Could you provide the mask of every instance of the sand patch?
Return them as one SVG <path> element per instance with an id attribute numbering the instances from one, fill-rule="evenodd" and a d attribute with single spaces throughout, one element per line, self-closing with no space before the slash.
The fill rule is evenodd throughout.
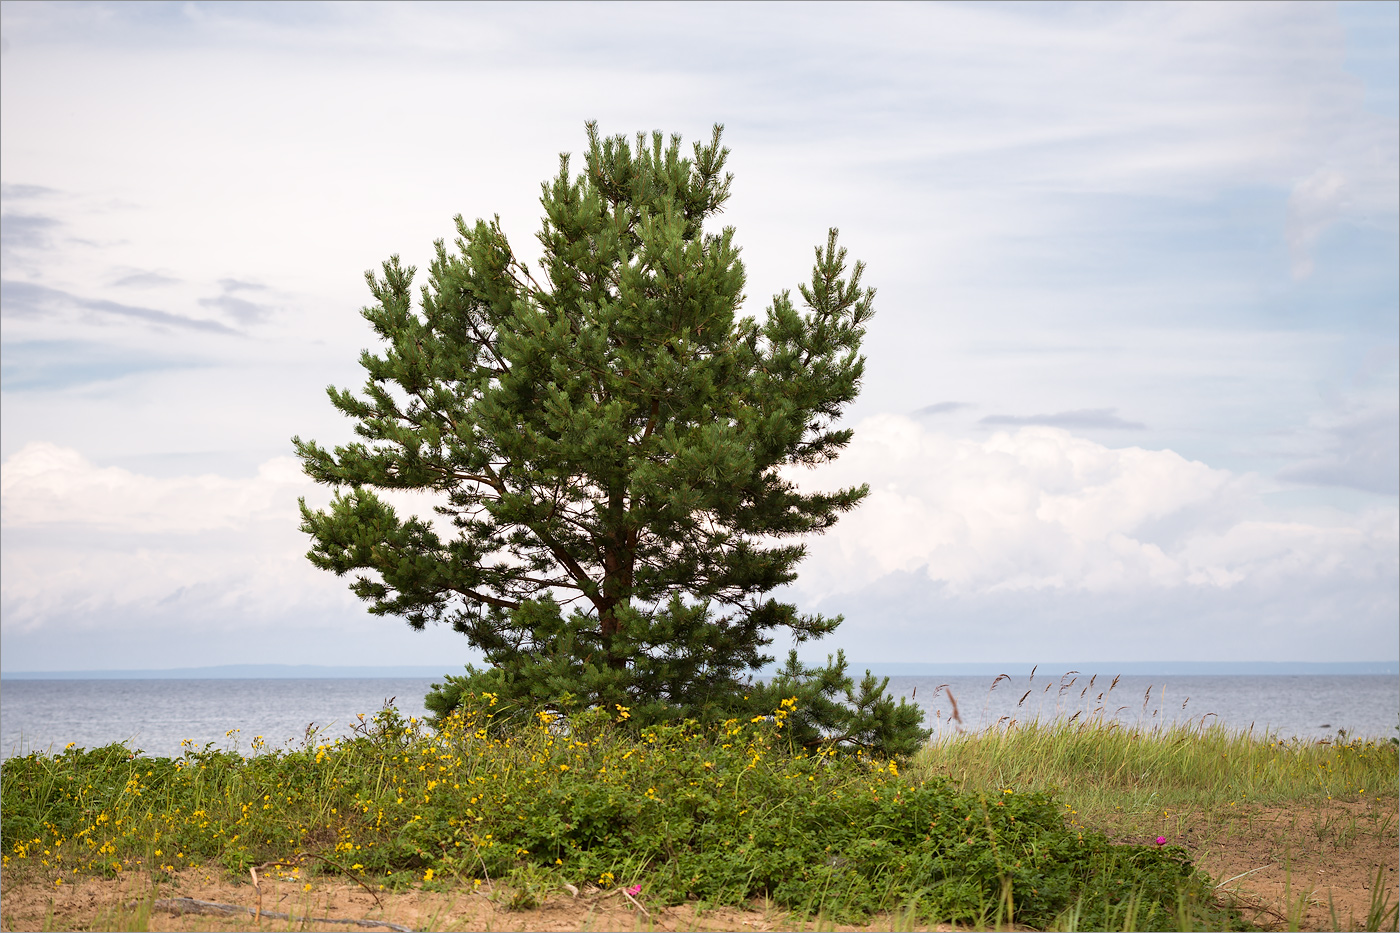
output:
<path id="1" fill-rule="evenodd" d="M 327 878 L 295 883 L 262 881 L 262 922 L 247 911 L 257 909 L 257 895 L 251 883 L 236 883 L 214 872 L 191 869 L 157 877 L 137 871 L 122 879 L 93 879 L 52 887 L 35 882 L 5 884 L 0 926 L 4 931 L 134 929 L 157 931 L 292 930 L 365 932 L 372 928 L 344 921 L 384 921 L 415 930 L 571 931 L 580 930 L 632 930 L 759 931 L 812 929 L 854 931 L 892 929 L 893 917 L 864 927 L 796 920 L 784 911 L 755 903 L 746 908 L 706 908 L 694 904 L 666 907 L 644 905 L 649 915 L 643 914 L 618 892 L 587 892 L 575 897 L 564 890 L 529 910 L 509 910 L 509 890 L 476 889 L 384 891 L 374 896 L 355 884 Z M 181 915 L 152 907 L 162 899 L 189 898 L 240 906 L 246 911 L 229 917 L 192 913 Z M 269 916 L 273 912 L 289 914 L 292 920 Z"/>
<path id="2" fill-rule="evenodd" d="M 1287 929 L 1290 923 L 1303 930 L 1363 929 L 1375 895 L 1393 907 L 1400 899 L 1400 878 L 1396 874 L 1400 837 L 1397 833 L 1397 797 L 1391 795 L 1348 801 L 1331 800 L 1277 807 L 1245 806 L 1222 813 L 1173 817 L 1169 827 L 1162 827 L 1170 843 L 1184 846 L 1196 864 L 1215 879 L 1220 891 L 1258 925 L 1266 929 Z M 1130 836 L 1120 840 L 1151 844 L 1151 836 Z M 1374 888 L 1378 869 L 1381 879 L 1379 892 Z"/>

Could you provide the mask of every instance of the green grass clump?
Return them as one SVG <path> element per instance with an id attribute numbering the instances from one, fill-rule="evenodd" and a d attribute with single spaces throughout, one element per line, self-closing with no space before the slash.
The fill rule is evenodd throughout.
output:
<path id="1" fill-rule="evenodd" d="M 1339 739 L 1323 743 L 1252 735 L 1217 725 L 1134 729 L 1097 718 L 1079 722 L 1033 722 L 953 736 L 931 744 L 914 757 L 910 770 L 919 777 L 949 776 L 965 790 L 989 790 L 999 787 L 1053 790 L 1084 820 L 1097 823 L 1119 810 L 1220 810 L 1244 803 L 1265 805 L 1379 793 L 1393 794 L 1400 778 L 1400 747 L 1389 741 Z"/>
<path id="2" fill-rule="evenodd" d="M 161 870 L 218 860 L 232 870 L 312 854 L 305 866 L 379 878 L 384 884 L 505 882 L 520 907 L 563 885 L 640 886 L 639 900 L 669 905 L 693 898 L 712 904 L 739 904 L 759 895 L 797 913 L 849 921 L 892 910 L 914 920 L 1111 929 L 1237 928 L 1240 917 L 1215 906 L 1208 882 L 1175 847 L 1112 845 L 1103 835 L 1069 824 L 1053 795 L 1001 786 L 961 792 L 945 777 L 901 775 L 898 763 L 831 751 L 796 753 L 783 733 L 788 703 L 769 716 L 705 729 L 692 723 L 648 728 L 637 734 L 616 727 L 628 710 L 592 710 L 562 722 L 543 712 L 530 722 L 499 720 L 489 693 L 430 732 L 388 709 L 351 738 L 333 744 L 244 756 L 207 747 L 178 759 L 140 757 L 119 746 L 13 758 L 3 763 L 3 844 L 7 866 L 39 864 L 50 872 L 113 874 L 140 866 Z"/>

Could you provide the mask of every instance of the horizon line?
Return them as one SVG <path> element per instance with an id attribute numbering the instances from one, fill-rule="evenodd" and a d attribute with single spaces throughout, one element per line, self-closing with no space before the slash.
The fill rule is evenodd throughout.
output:
<path id="1" fill-rule="evenodd" d="M 940 662 L 848 661 L 848 673 L 854 674 L 866 669 L 879 676 L 966 675 L 1028 673 L 1033 669 L 1045 676 L 1055 673 L 1085 673 L 1150 674 L 1183 676 L 1214 674 L 1265 675 L 1344 674 L 1400 675 L 1400 660 L 1380 661 L 1195 661 L 1191 660 L 1036 662 L 948 661 Z M 348 679 L 446 676 L 465 667 L 465 663 L 455 668 L 435 665 L 271 664 L 246 663 L 190 667 L 50 670 L 0 670 L 0 679 L 223 679 L 344 678 Z M 777 667 L 770 665 L 764 672 Z"/>

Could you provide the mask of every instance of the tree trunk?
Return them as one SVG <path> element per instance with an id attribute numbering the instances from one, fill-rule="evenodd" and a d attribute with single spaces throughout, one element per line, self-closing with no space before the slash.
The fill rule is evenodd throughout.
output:
<path id="1" fill-rule="evenodd" d="M 603 559 L 602 600 L 597 604 L 603 645 L 609 666 L 615 669 L 625 669 L 629 659 L 626 655 L 620 654 L 615 646 L 615 639 L 621 624 L 617 616 L 618 608 L 629 605 L 635 554 L 634 548 L 629 547 L 629 537 L 622 525 L 625 512 L 625 495 L 621 488 L 613 487 L 609 492 L 606 514 L 611 527 L 605 541 Z"/>

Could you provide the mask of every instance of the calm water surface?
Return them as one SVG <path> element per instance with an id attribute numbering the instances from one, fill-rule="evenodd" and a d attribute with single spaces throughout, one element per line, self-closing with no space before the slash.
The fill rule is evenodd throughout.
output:
<path id="1" fill-rule="evenodd" d="M 404 716 L 426 716 L 422 702 L 434 679 L 428 678 L 315 679 L 95 680 L 0 680 L 0 751 L 6 757 L 35 750 L 61 749 L 69 743 L 88 748 L 120 741 L 155 756 L 179 756 L 183 740 L 192 740 L 198 747 L 213 741 L 217 747 L 248 751 L 255 736 L 275 747 L 302 744 L 310 724 L 322 731 L 322 740 L 347 735 L 358 714 L 372 715 L 391 698 Z"/>
<path id="2" fill-rule="evenodd" d="M 425 716 L 422 702 L 432 678 L 365 678 L 357 679 L 61 680 L 0 680 L 0 751 L 6 757 L 31 751 L 59 750 L 70 743 L 87 748 L 120 741 L 152 755 L 178 756 L 183 739 L 247 751 L 256 736 L 277 747 L 300 746 L 311 723 L 324 740 L 347 734 L 358 713 L 371 715 L 392 697 L 403 716 Z M 1113 677 L 1089 673 L 993 681 L 990 676 L 890 677 L 890 689 L 920 705 L 937 732 L 981 729 L 1005 719 L 1029 720 L 1099 715 L 1128 724 L 1151 725 L 1162 722 L 1220 722 L 1232 728 L 1312 739 L 1334 736 L 1340 728 L 1352 735 L 1386 739 L 1400 734 L 1400 678 L 1385 675 L 1125 676 L 1113 684 Z M 956 700 L 961 724 L 951 718 Z"/>
<path id="3" fill-rule="evenodd" d="M 1149 727 L 1161 723 L 1209 724 L 1217 722 L 1240 731 L 1268 732 L 1283 738 L 1322 739 L 1345 729 L 1350 736 L 1388 739 L 1400 735 L 1400 679 L 1392 675 L 1244 675 L 1112 676 L 1088 672 L 1061 676 L 1003 677 L 995 682 L 987 676 L 942 678 L 890 677 L 890 687 L 919 703 L 936 732 L 982 729 L 1010 719 L 1021 721 L 1100 716 L 1130 725 Z M 952 719 L 954 699 L 962 722 Z"/>

